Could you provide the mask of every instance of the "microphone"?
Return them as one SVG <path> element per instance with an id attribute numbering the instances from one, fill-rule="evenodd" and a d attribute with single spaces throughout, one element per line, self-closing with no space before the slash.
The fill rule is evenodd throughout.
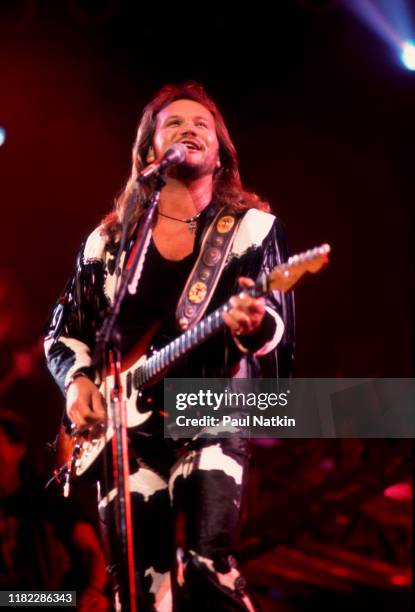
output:
<path id="1" fill-rule="evenodd" d="M 182 163 L 185 159 L 187 151 L 187 147 L 182 143 L 176 143 L 168 147 L 163 156 L 143 169 L 140 173 L 138 179 L 141 183 L 149 179 L 154 175 L 164 171 L 170 166 Z"/>

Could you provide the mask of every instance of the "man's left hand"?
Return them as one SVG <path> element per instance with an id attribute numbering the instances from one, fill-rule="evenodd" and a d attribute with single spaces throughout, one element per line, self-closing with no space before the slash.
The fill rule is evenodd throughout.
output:
<path id="1" fill-rule="evenodd" d="M 230 301 L 232 307 L 230 311 L 222 314 L 222 318 L 231 331 L 234 336 L 241 336 L 256 331 L 262 323 L 265 313 L 265 298 L 253 298 L 246 294 L 241 296 L 233 296 Z M 242 289 L 253 287 L 255 283 L 252 279 L 245 277 L 240 277 L 238 280 Z"/>

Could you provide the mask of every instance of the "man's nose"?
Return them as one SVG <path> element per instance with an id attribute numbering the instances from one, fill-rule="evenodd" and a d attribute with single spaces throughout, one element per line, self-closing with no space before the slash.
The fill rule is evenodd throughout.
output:
<path id="1" fill-rule="evenodd" d="M 182 124 L 181 128 L 181 132 L 182 136 L 193 134 L 194 135 L 196 134 L 196 130 L 194 125 L 190 121 L 183 124 Z"/>

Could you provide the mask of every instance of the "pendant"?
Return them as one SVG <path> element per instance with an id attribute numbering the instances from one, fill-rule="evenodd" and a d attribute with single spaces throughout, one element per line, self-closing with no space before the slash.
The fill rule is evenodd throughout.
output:
<path id="1" fill-rule="evenodd" d="M 194 233 L 196 232 L 197 224 L 197 219 L 192 219 L 192 220 L 188 222 L 188 228 L 190 233 Z"/>

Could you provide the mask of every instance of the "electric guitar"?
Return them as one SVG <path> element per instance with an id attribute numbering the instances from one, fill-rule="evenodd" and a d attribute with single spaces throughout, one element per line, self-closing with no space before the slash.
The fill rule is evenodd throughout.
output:
<path id="1" fill-rule="evenodd" d="M 123 360 L 121 368 L 121 383 L 126 403 L 126 425 L 128 429 L 136 428 L 146 421 L 153 411 L 147 407 L 138 409 L 139 399 L 144 389 L 163 378 L 167 371 L 183 357 L 217 332 L 225 325 L 221 315 L 232 308 L 229 301 L 190 328 L 161 349 L 147 356 L 146 351 L 155 329 L 150 329 L 133 351 Z M 72 476 L 81 476 L 87 473 L 115 434 L 109 415 L 108 422 L 97 430 L 82 433 L 73 428 L 70 440 L 66 439 L 63 454 L 69 457 L 61 469 L 56 471 L 54 477 L 61 483 L 67 484 Z M 327 262 L 331 248 L 327 243 L 289 258 L 287 262 L 276 267 L 269 275 L 262 278 L 250 289 L 244 289 L 244 293 L 256 297 L 261 297 L 275 290 L 285 292 L 290 290 L 306 272 L 317 273 Z M 106 377 L 100 387 L 100 392 L 109 405 L 110 392 L 114 381 L 112 375 Z"/>

